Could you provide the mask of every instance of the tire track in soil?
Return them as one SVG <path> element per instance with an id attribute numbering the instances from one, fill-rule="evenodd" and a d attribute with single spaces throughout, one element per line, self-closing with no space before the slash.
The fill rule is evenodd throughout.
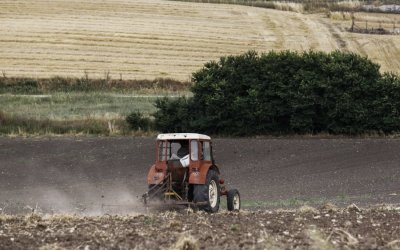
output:
<path id="1" fill-rule="evenodd" d="M 273 37 L 272 39 L 270 38 L 272 41 L 273 43 L 272 48 L 267 47 L 266 49 L 268 50 L 275 49 L 281 49 L 284 41 L 283 36 L 283 34 L 279 27 L 277 25 L 276 21 L 273 19 L 268 15 L 264 14 L 263 16 L 262 14 L 262 20 L 264 24 L 265 28 L 265 30 L 271 31 L 271 35 L 268 37 Z M 263 38 L 266 40 L 267 38 Z"/>
<path id="2" fill-rule="evenodd" d="M 328 23 L 327 21 L 321 19 L 321 23 L 325 25 L 328 29 L 330 33 L 336 42 L 340 50 L 348 52 L 348 45 L 346 41 L 342 38 L 340 30 L 339 31 L 337 26 L 336 28 L 332 23 Z"/>

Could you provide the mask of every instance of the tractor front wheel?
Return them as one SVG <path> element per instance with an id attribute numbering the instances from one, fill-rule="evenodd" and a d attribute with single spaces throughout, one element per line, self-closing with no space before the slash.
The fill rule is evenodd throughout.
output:
<path id="1" fill-rule="evenodd" d="M 193 190 L 193 202 L 207 202 L 206 206 L 201 206 L 201 208 L 208 212 L 213 213 L 214 213 L 218 212 L 220 203 L 220 192 L 219 177 L 216 171 L 214 170 L 209 170 L 207 174 L 206 181 L 207 182 L 203 185 L 194 185 Z"/>

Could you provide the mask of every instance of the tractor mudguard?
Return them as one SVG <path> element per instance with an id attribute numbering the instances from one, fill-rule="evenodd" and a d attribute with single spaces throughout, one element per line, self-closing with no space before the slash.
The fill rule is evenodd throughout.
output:
<path id="1" fill-rule="evenodd" d="M 156 165 L 153 165 L 150 169 L 148 173 L 147 181 L 149 185 L 154 184 L 160 184 L 165 178 L 165 172 L 163 171 L 157 171 L 156 169 Z"/>
<path id="2" fill-rule="evenodd" d="M 220 173 L 219 168 L 215 165 L 203 165 L 198 169 L 195 168 L 191 169 L 191 171 L 189 177 L 189 184 L 205 184 L 208 171 L 210 170 L 208 169 L 214 169 L 219 175 Z"/>

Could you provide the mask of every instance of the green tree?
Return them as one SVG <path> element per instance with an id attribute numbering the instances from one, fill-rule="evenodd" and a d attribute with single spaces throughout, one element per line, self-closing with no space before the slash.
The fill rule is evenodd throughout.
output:
<path id="1" fill-rule="evenodd" d="M 213 134 L 232 135 L 243 135 L 329 132 L 335 134 L 359 134 L 374 131 L 388 133 L 400 130 L 399 115 L 400 93 L 398 76 L 390 74 L 380 75 L 379 66 L 368 59 L 355 54 L 336 51 L 330 53 L 309 51 L 304 53 L 285 51 L 260 54 L 250 51 L 241 55 L 221 57 L 219 61 L 207 62 L 203 68 L 193 74 L 193 98 L 182 98 L 175 100 L 162 99 L 157 102 L 156 127 L 162 131 L 196 131 Z"/>

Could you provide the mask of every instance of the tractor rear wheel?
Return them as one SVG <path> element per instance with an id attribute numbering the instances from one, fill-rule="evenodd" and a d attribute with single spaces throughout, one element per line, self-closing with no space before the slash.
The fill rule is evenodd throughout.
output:
<path id="1" fill-rule="evenodd" d="M 239 211 L 240 209 L 241 204 L 240 201 L 240 195 L 238 190 L 236 189 L 232 189 L 228 191 L 227 196 L 227 205 L 228 211 Z"/>
<path id="2" fill-rule="evenodd" d="M 206 181 L 207 182 L 203 185 L 194 185 L 193 190 L 193 202 L 206 202 L 208 203 L 204 206 L 199 207 L 204 210 L 211 213 L 215 213 L 218 212 L 220 203 L 220 194 L 219 177 L 216 171 L 214 170 L 209 170 L 207 174 Z"/>

